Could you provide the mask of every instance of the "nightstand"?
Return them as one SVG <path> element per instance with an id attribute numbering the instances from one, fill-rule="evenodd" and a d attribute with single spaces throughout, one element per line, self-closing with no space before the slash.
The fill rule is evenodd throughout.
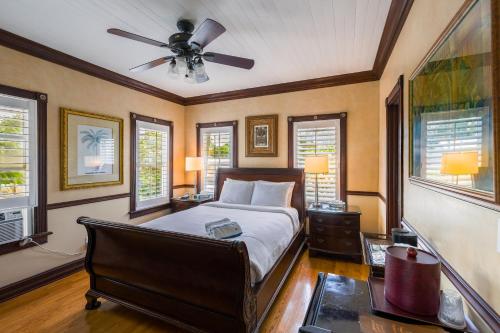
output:
<path id="1" fill-rule="evenodd" d="M 359 208 L 355 206 L 349 206 L 343 210 L 337 210 L 325 208 L 315 208 L 311 206 L 307 211 L 309 219 L 309 231 L 310 235 L 309 242 L 310 247 L 309 252 L 311 256 L 321 253 L 332 255 L 338 258 L 345 259 L 349 259 L 361 264 L 362 258 L 360 235 L 360 218 L 361 212 Z"/>
<path id="2" fill-rule="evenodd" d="M 177 212 L 191 208 L 195 207 L 203 203 L 209 202 L 213 201 L 213 198 L 201 199 L 194 199 L 190 198 L 185 200 L 177 198 L 172 198 L 171 201 L 171 209 L 172 213 Z"/>

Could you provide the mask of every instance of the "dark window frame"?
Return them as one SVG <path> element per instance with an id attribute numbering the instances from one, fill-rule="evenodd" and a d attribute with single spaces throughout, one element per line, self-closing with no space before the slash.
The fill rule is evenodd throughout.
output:
<path id="1" fill-rule="evenodd" d="M 314 115 L 302 116 L 292 116 L 288 117 L 288 168 L 294 168 L 294 123 L 307 121 L 326 120 L 339 119 L 340 125 L 340 149 L 339 180 L 339 199 L 347 203 L 347 114 L 346 112 L 336 113 Z"/>
<path id="2" fill-rule="evenodd" d="M 233 168 L 238 168 L 238 123 L 237 119 L 232 121 L 213 122 L 205 123 L 196 123 L 196 156 L 201 158 L 201 141 L 200 143 L 201 135 L 201 128 L 210 128 L 225 127 L 232 126 L 233 130 L 233 145 L 232 149 L 233 155 L 232 160 L 233 158 Z M 196 190 L 199 194 L 201 183 L 201 173 L 198 171 L 196 174 L 197 180 Z"/>
<path id="3" fill-rule="evenodd" d="M 136 193 L 136 159 L 137 153 L 136 140 L 137 120 L 152 123 L 163 125 L 169 127 L 169 200 L 173 197 L 173 135 L 174 129 L 172 121 L 165 120 L 147 116 L 141 115 L 134 113 L 130 113 L 130 190 L 130 210 L 129 215 L 131 219 L 170 208 L 171 203 L 162 204 L 152 207 L 137 210 Z"/>
<path id="4" fill-rule="evenodd" d="M 38 205 L 34 210 L 33 234 L 28 236 L 38 243 L 42 244 L 47 242 L 48 235 L 52 234 L 52 232 L 48 232 L 47 227 L 47 106 L 48 96 L 44 93 L 36 92 L 8 86 L 0 85 L 0 93 L 7 95 L 34 100 L 37 102 L 37 158 L 38 166 L 37 164 L 38 183 L 37 194 Z M 21 246 L 19 241 L 15 241 L 0 245 L 0 255 L 13 252 L 34 246 L 35 244 L 31 243 Z"/>

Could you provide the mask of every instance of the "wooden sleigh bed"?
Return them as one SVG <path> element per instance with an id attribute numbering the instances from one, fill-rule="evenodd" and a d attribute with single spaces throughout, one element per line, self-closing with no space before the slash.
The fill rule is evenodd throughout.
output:
<path id="1" fill-rule="evenodd" d="M 245 243 L 241 241 L 222 241 L 180 233 L 154 230 L 141 227 L 98 220 L 86 217 L 79 218 L 78 223 L 84 225 L 88 234 L 88 244 L 85 267 L 90 277 L 90 288 L 85 296 L 87 300 L 86 309 L 91 310 L 99 306 L 98 298 L 103 298 L 155 317 L 192 332 L 257 332 L 261 324 L 289 274 L 305 243 L 304 218 L 305 220 L 304 173 L 302 169 L 268 168 L 234 168 L 218 170 L 216 182 L 215 200 L 219 197 L 222 186 L 226 178 L 245 180 L 264 180 L 278 182 L 295 182 L 292 198 L 292 205 L 299 213 L 300 225 L 299 230 L 292 239 L 289 245 L 262 281 L 252 286 L 251 282 L 249 257 Z"/>

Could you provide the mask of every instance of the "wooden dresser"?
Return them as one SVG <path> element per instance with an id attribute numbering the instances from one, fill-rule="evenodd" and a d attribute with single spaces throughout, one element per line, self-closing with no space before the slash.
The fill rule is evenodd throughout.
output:
<path id="1" fill-rule="evenodd" d="M 343 210 L 337 210 L 317 208 L 310 207 L 307 212 L 309 219 L 309 228 L 310 238 L 309 240 L 310 250 L 309 254 L 313 256 L 319 253 L 333 255 L 341 259 L 349 259 L 358 263 L 362 262 L 362 256 L 360 236 L 360 217 L 361 213 L 358 207 L 354 206 L 350 206 Z"/>

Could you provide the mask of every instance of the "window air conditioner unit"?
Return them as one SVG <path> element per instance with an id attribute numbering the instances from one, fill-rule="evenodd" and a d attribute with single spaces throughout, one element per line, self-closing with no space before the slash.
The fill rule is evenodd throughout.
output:
<path id="1" fill-rule="evenodd" d="M 0 245 L 22 239 L 24 234 L 23 229 L 23 217 L 22 210 L 12 210 L 10 211 L 6 211 L 0 212 Z"/>

